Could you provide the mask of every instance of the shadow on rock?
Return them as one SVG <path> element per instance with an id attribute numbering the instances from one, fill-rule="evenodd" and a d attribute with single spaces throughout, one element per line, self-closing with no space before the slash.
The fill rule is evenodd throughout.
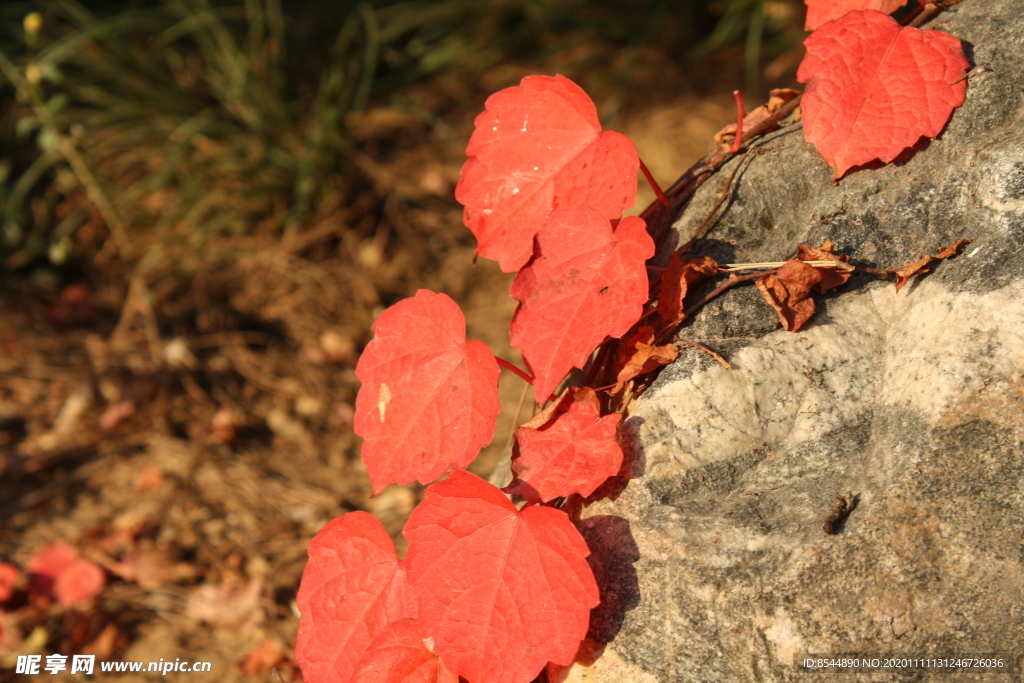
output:
<path id="1" fill-rule="evenodd" d="M 600 515 L 582 520 L 579 524 L 579 530 L 586 541 L 591 552 L 588 561 L 594 573 L 600 592 L 601 602 L 591 613 L 589 630 L 576 656 L 576 662 L 588 666 L 594 664 L 604 651 L 606 645 L 617 635 L 623 624 L 626 613 L 638 606 L 640 601 L 640 589 L 634 565 L 640 558 L 639 550 L 631 532 L 629 521 L 616 516 Z M 556 667 L 548 665 L 548 683 L 560 683 L 565 680 L 571 667 Z"/>

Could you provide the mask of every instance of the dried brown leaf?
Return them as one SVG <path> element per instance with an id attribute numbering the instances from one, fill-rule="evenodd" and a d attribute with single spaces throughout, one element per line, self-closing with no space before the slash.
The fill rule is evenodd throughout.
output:
<path id="1" fill-rule="evenodd" d="M 658 367 L 672 363 L 678 357 L 679 349 L 673 343 L 661 346 L 655 346 L 644 343 L 636 343 L 632 356 L 619 372 L 617 376 L 617 382 L 611 393 L 618 393 L 629 380 L 652 371 Z"/>
<path id="2" fill-rule="evenodd" d="M 717 263 L 709 257 L 699 257 L 692 259 L 683 259 L 677 252 L 673 252 L 668 266 L 661 276 L 658 300 L 657 314 L 663 329 L 679 323 L 684 319 L 685 300 L 689 287 L 703 276 L 716 274 L 719 268 Z"/>
<path id="3" fill-rule="evenodd" d="M 892 271 L 896 277 L 896 291 L 899 292 L 909 279 L 915 276 L 929 272 L 928 265 L 937 258 L 929 255 L 922 255 L 917 261 L 899 268 Z"/>
<path id="4" fill-rule="evenodd" d="M 928 265 L 934 261 L 953 257 L 959 254 L 965 245 L 973 242 L 972 240 L 962 239 L 956 239 L 952 245 L 938 248 L 936 256 L 922 255 L 916 262 L 888 271 L 896 275 L 896 288 L 897 292 L 903 287 L 910 278 L 929 272 Z"/>
<path id="5" fill-rule="evenodd" d="M 127 387 L 121 399 L 109 405 L 99 419 L 100 427 L 106 431 L 113 430 L 124 420 L 133 415 L 137 409 L 149 403 L 155 396 L 159 388 L 158 384 L 151 378 L 134 379 Z"/>
<path id="6" fill-rule="evenodd" d="M 815 312 L 815 304 L 809 293 L 820 284 L 822 277 L 821 271 L 798 260 L 791 259 L 774 273 L 769 273 L 757 280 L 756 285 L 770 306 L 776 310 L 784 329 L 788 331 L 797 331 Z"/>
<path id="7" fill-rule="evenodd" d="M 973 243 L 973 240 L 961 239 L 956 239 L 953 244 L 946 247 L 938 248 L 936 258 L 939 259 L 945 259 L 959 254 L 959 253 L 966 244 Z"/>
<path id="8" fill-rule="evenodd" d="M 618 347 L 617 354 L 616 367 L 622 368 L 632 357 L 638 344 L 653 344 L 656 338 L 653 326 L 647 325 L 643 325 L 638 327 L 630 334 L 622 339 Z"/>
<path id="9" fill-rule="evenodd" d="M 55 324 L 70 327 L 90 327 L 97 323 L 100 317 L 100 312 L 94 303 L 92 293 L 84 284 L 73 284 L 64 288 L 61 292 L 58 300 L 47 306 L 45 313 L 48 319 Z"/>
<path id="10" fill-rule="evenodd" d="M 819 249 L 802 243 L 798 247 L 798 259 L 802 261 L 834 261 L 848 263 L 850 256 L 834 254 L 831 240 L 827 239 Z M 820 293 L 824 293 L 837 286 L 844 284 L 851 276 L 853 271 L 836 268 L 816 267 L 822 277 L 821 281 L 814 288 Z"/>

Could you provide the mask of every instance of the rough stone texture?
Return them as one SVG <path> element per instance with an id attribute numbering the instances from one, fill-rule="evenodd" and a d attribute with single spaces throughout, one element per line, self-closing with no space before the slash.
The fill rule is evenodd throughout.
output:
<path id="1" fill-rule="evenodd" d="M 859 276 L 822 300 L 810 325 L 796 334 L 780 331 L 777 318 L 752 287 L 730 290 L 682 333 L 721 352 L 734 365 L 729 371 L 688 346 L 633 409 L 627 424 L 635 436 L 635 476 L 617 499 L 598 502 L 583 512 L 582 530 L 592 545 L 606 600 L 593 620 L 592 635 L 607 644 L 603 658 L 568 672 L 569 680 L 678 682 L 854 680 L 854 676 L 802 674 L 792 666 L 795 653 L 1013 653 L 1018 667 L 1015 675 L 894 673 L 855 676 L 857 681 L 1020 680 L 1024 654 L 1024 83 L 1024 17 L 1017 0 L 966 0 L 931 24 L 962 38 L 972 61 L 993 71 L 972 78 L 966 100 L 942 135 L 891 166 L 857 171 L 832 187 L 830 171 L 795 126 L 772 135 L 760 145 L 764 150 L 740 176 L 730 204 L 710 234 L 713 257 L 730 262 L 783 260 L 801 242 L 819 246 L 826 237 L 856 261 L 884 268 L 901 265 L 961 237 L 974 238 L 963 254 L 896 294 L 894 285 Z M 688 236 L 715 202 L 731 167 L 703 187 L 676 227 Z M 837 494 L 855 493 L 859 504 L 831 536 L 821 529 Z"/>

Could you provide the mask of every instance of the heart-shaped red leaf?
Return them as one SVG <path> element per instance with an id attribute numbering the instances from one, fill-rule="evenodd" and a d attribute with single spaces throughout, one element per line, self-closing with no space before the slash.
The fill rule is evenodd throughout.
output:
<path id="1" fill-rule="evenodd" d="M 544 502 L 575 493 L 587 498 L 608 478 L 618 473 L 623 457 L 623 450 L 616 440 L 616 431 L 622 416 L 616 413 L 600 417 L 600 402 L 592 389 L 573 387 L 544 411 L 516 430 L 512 469 L 516 479 L 505 491 L 530 499 L 539 497 Z"/>
<path id="2" fill-rule="evenodd" d="M 392 624 L 376 638 L 367 650 L 359 666 L 354 680 L 360 683 L 458 683 L 458 679 L 428 647 L 415 619 L 405 619 Z"/>
<path id="3" fill-rule="evenodd" d="M 354 676 L 357 666 L 371 644 L 392 622 L 417 616 L 415 604 L 408 593 L 405 570 L 397 557 L 392 541 L 378 520 L 368 513 L 356 511 L 334 519 L 317 534 L 308 546 L 309 560 L 303 573 L 296 601 L 301 614 L 296 640 L 295 658 L 307 683 L 345 683 L 358 680 Z"/>
<path id="4" fill-rule="evenodd" d="M 466 342 L 464 318 L 456 303 L 447 296 L 420 289 L 414 297 L 401 301 L 382 313 L 373 325 L 374 336 L 357 363 L 356 374 L 363 383 L 356 400 L 355 432 L 366 439 L 361 454 L 376 493 L 391 483 L 405 484 L 417 480 L 425 484 L 440 477 L 451 467 L 466 467 L 491 439 L 500 409 L 497 386 L 499 369 L 492 353 L 482 341 Z"/>
<path id="5" fill-rule="evenodd" d="M 497 261 L 504 272 L 514 272 L 526 264 L 533 252 L 533 237 L 553 209 L 587 204 L 610 220 L 619 218 L 635 201 L 639 160 L 632 142 L 617 132 L 602 132 L 594 103 L 578 85 L 563 77 L 532 76 L 524 78 L 520 85 L 497 92 L 488 98 L 466 150 L 470 158 L 463 166 L 455 198 L 465 206 L 464 222 L 478 239 L 478 254 Z"/>
<path id="6" fill-rule="evenodd" d="M 807 11 L 805 23 L 805 29 L 811 31 L 815 30 L 823 24 L 841 17 L 852 11 L 859 10 L 877 10 L 887 14 L 890 14 L 907 3 L 907 0 L 805 0 Z"/>
<path id="7" fill-rule="evenodd" d="M 969 64 L 963 54 L 960 39 L 939 31 L 902 27 L 886 14 L 872 10 L 852 12 L 823 26 L 805 40 L 807 53 L 798 70 L 797 80 L 808 84 L 802 103 L 806 139 L 811 142 L 834 170 L 836 179 L 842 177 L 850 168 L 879 159 L 887 163 L 924 137 L 934 137 L 943 129 L 955 108 L 964 102 L 967 83 L 964 76 Z"/>
<path id="8" fill-rule="evenodd" d="M 648 281 L 644 264 L 654 253 L 654 244 L 641 218 L 625 217 L 613 231 L 610 221 L 592 208 L 583 207 L 572 210 L 551 212 L 543 229 L 536 235 L 537 253 L 532 262 L 518 274 L 511 287 L 511 296 L 521 302 L 511 321 L 511 344 L 523 352 L 524 360 L 534 376 L 534 391 L 538 402 L 543 402 L 573 366 L 583 368 L 595 348 L 608 336 L 621 337 L 638 321 L 648 297 Z"/>
<path id="9" fill-rule="evenodd" d="M 404 533 L 409 542 L 408 557 L 410 581 L 419 598 L 421 631 L 451 671 L 473 683 L 527 683 L 550 662 L 570 664 L 588 628 L 590 610 L 599 603 L 599 593 L 591 570 L 585 559 L 590 554 L 585 542 L 563 511 L 536 505 L 520 511 L 496 487 L 463 470 L 454 470 L 449 478 L 432 485 L 408 520 Z"/>

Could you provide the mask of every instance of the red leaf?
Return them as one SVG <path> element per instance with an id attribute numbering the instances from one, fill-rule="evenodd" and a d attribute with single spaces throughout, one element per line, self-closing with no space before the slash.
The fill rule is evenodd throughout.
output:
<path id="1" fill-rule="evenodd" d="M 355 679 L 359 683 L 458 683 L 458 677 L 447 668 L 442 660 L 428 648 L 415 619 L 406 619 L 391 624 L 371 645 L 359 666 Z"/>
<path id="2" fill-rule="evenodd" d="M 570 664 L 588 628 L 590 609 L 599 603 L 598 588 L 586 559 L 589 552 L 585 542 L 563 512 L 544 506 L 529 506 L 520 512 L 497 488 L 462 470 L 453 470 L 450 478 L 432 485 L 406 525 L 404 534 L 409 542 L 408 557 L 410 582 L 419 596 L 420 629 L 452 672 L 474 683 L 527 683 L 549 662 Z"/>
<path id="3" fill-rule="evenodd" d="M 583 368 L 595 348 L 608 336 L 621 337 L 638 321 L 648 297 L 648 283 L 644 262 L 654 254 L 654 245 L 642 219 L 633 217 L 624 218 L 614 230 L 608 220 L 592 209 L 584 207 L 576 210 L 553 212 L 536 238 L 537 253 L 534 259 L 514 280 L 509 293 L 521 303 L 511 321 L 511 344 L 522 351 L 526 363 L 534 377 L 534 392 L 539 403 L 544 401 L 573 366 Z"/>
<path id="4" fill-rule="evenodd" d="M 539 498 L 545 502 L 575 493 L 588 497 L 608 478 L 618 473 L 623 457 L 621 446 L 616 442 L 616 431 L 621 418 L 618 413 L 600 417 L 600 403 L 594 391 L 588 388 L 570 388 L 559 400 L 516 430 L 512 469 L 516 479 L 505 491 L 529 498 Z"/>
<path id="5" fill-rule="evenodd" d="M 784 329 L 796 332 L 815 312 L 815 304 L 809 292 L 821 282 L 822 276 L 819 270 L 800 261 L 790 259 L 775 273 L 769 273 L 756 281 L 756 285 L 768 303 L 776 310 Z"/>
<path id="6" fill-rule="evenodd" d="M 355 432 L 366 439 L 361 454 L 376 493 L 391 483 L 406 484 L 416 480 L 425 483 L 435 480 L 452 467 L 466 467 L 491 439 L 500 409 L 497 386 L 499 369 L 492 353 L 482 341 L 466 342 L 464 317 L 457 305 L 448 296 L 420 289 L 414 297 L 397 303 L 379 316 L 373 327 L 375 338 L 368 344 L 356 366 L 356 374 L 363 383 L 356 400 Z"/>
<path id="7" fill-rule="evenodd" d="M 804 41 L 808 51 L 798 70 L 797 80 L 808 84 L 802 103 L 806 139 L 813 144 L 833 169 L 837 180 L 852 167 L 879 159 L 887 163 L 922 137 L 934 137 L 943 129 L 955 108 L 964 102 L 967 83 L 964 76 L 969 64 L 963 54 L 959 38 L 937 31 L 903 27 L 881 11 L 867 10 L 852 12 L 816 31 Z"/>
<path id="8" fill-rule="evenodd" d="M 334 519 L 315 536 L 308 547 L 309 561 L 304 570 L 296 600 L 301 614 L 296 641 L 295 657 L 308 683 L 344 683 L 355 680 L 356 667 L 373 641 L 391 622 L 416 616 L 415 606 L 408 593 L 405 568 L 398 560 L 392 541 L 380 523 L 371 514 L 356 511 Z"/>
<path id="9" fill-rule="evenodd" d="M 813 31 L 828 22 L 842 17 L 851 11 L 860 10 L 877 10 L 886 14 L 890 14 L 907 3 L 907 0 L 805 0 L 807 11 L 805 23 L 805 30 Z"/>
<path id="10" fill-rule="evenodd" d="M 533 254 L 533 239 L 551 210 L 579 205 L 589 205 L 610 220 L 618 219 L 635 201 L 639 160 L 630 140 L 617 132 L 602 132 L 595 106 L 583 90 L 565 77 L 530 76 L 523 79 L 520 85 L 497 92 L 488 98 L 485 111 L 476 118 L 476 128 L 467 148 L 468 159 L 455 192 L 457 200 L 465 206 L 464 222 L 478 239 L 478 254 L 498 261 L 504 272 L 518 271 Z"/>

